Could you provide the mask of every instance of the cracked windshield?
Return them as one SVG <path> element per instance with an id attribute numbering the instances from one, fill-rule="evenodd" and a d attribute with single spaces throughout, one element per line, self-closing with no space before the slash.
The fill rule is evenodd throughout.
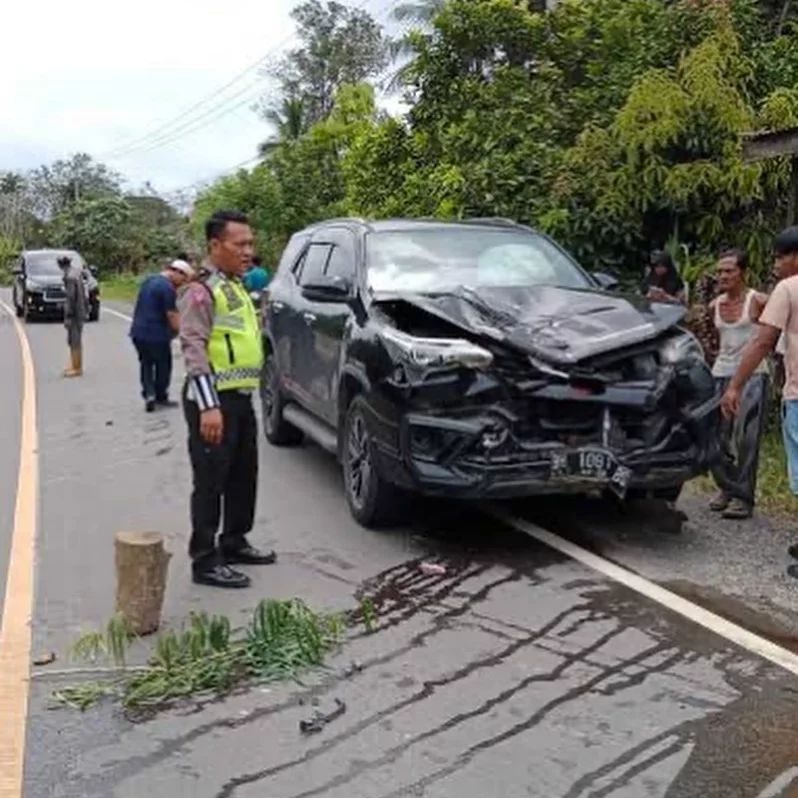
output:
<path id="1" fill-rule="evenodd" d="M 0 656 L 0 798 L 798 798 L 798 1 L 767 0 L 242 0 L 233 5 L 147 0 L 130 3 L 5 3 L 0 88 Z"/>

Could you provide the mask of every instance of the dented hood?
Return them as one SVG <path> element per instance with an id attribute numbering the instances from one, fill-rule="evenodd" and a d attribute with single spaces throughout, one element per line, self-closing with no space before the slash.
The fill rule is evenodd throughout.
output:
<path id="1" fill-rule="evenodd" d="M 445 293 L 427 294 L 409 293 L 379 294 L 374 297 L 375 301 L 407 302 L 470 333 L 489 337 L 553 363 L 572 364 L 594 356 L 651 339 L 680 322 L 687 312 L 683 306 L 649 302 L 643 298 L 610 294 L 597 290 L 568 289 L 549 286 L 538 286 L 526 288 L 461 288 Z"/>

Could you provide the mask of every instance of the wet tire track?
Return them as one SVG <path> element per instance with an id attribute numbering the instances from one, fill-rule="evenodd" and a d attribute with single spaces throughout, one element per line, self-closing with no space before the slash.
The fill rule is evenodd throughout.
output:
<path id="1" fill-rule="evenodd" d="M 641 664 L 651 657 L 670 649 L 666 644 L 657 644 L 594 677 L 579 687 L 567 691 L 561 696 L 547 703 L 526 720 L 513 726 L 501 733 L 485 739 L 471 746 L 459 755 L 451 764 L 439 769 L 409 785 L 379 797 L 382 798 L 400 798 L 416 791 L 422 791 L 432 784 L 446 778 L 469 764 L 476 756 L 533 728 L 554 710 L 587 694 L 607 678 L 622 669 Z M 510 698 L 537 681 L 554 681 L 564 675 L 565 671 L 574 664 L 581 661 L 582 657 L 594 652 L 620 634 L 617 629 L 605 635 L 578 654 L 570 656 L 547 674 L 528 677 L 515 686 L 504 691 L 479 708 L 458 718 L 482 714 Z M 328 784 L 320 789 L 303 792 L 290 798 L 308 798 L 322 793 L 323 789 L 329 789 Z M 666 669 L 658 665 L 647 670 L 647 675 L 662 672 Z M 451 722 L 440 729 L 445 730 L 451 727 Z M 432 735 L 427 732 L 424 737 Z"/>
<path id="2" fill-rule="evenodd" d="M 589 610 L 589 603 L 565 610 L 535 632 L 522 639 L 514 641 L 503 649 L 480 659 L 473 660 L 461 668 L 441 678 L 426 681 L 421 689 L 410 696 L 363 719 L 346 731 L 326 741 L 321 745 L 306 752 L 303 756 L 260 771 L 231 779 L 217 795 L 217 798 L 229 798 L 238 787 L 264 780 L 293 767 L 305 764 L 322 755 L 338 745 L 402 710 L 425 700 L 435 694 L 438 688 L 450 686 L 485 668 L 491 668 L 546 636 L 574 612 Z"/>

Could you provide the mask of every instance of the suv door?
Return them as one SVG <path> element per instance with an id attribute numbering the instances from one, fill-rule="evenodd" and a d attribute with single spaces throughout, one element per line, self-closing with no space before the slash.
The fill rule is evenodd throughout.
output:
<path id="1" fill-rule="evenodd" d="M 330 426 L 337 426 L 338 419 L 337 410 L 338 390 L 340 378 L 341 352 L 346 331 L 351 315 L 351 307 L 347 298 L 339 301 L 308 301 L 304 317 L 311 329 L 314 350 L 312 358 L 313 378 L 310 384 L 310 389 L 317 412 Z M 314 236 L 313 245 L 323 245 L 331 247 L 323 276 L 340 278 L 354 288 L 356 272 L 357 238 L 350 230 L 343 228 L 328 228 Z"/>
<path id="2" fill-rule="evenodd" d="M 304 250 L 309 241 L 309 236 L 295 235 L 289 242 L 285 249 L 278 265 L 277 272 L 267 291 L 263 308 L 264 347 L 266 352 L 272 349 L 271 355 L 274 359 L 281 390 L 290 392 L 295 381 L 293 356 L 294 350 L 291 339 L 293 329 L 296 323 L 294 316 L 294 303 L 299 292 L 296 276 L 301 266 L 304 256 Z"/>
<path id="3" fill-rule="evenodd" d="M 284 312 L 285 316 L 286 333 L 289 340 L 289 360 L 291 372 L 290 382 L 286 384 L 287 391 L 301 404 L 316 415 L 322 415 L 322 410 L 318 402 L 319 388 L 314 389 L 314 384 L 318 379 L 321 372 L 321 365 L 317 361 L 317 357 L 313 325 L 317 317 L 311 304 L 302 294 L 302 286 L 316 281 L 324 275 L 332 247 L 330 244 L 317 242 L 315 235 L 294 272 L 295 283 L 290 304 Z"/>

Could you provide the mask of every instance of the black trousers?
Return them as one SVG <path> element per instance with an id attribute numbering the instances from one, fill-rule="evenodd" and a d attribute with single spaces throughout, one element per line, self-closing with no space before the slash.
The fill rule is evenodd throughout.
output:
<path id="1" fill-rule="evenodd" d="M 224 391 L 219 393 L 224 426 L 222 443 L 215 445 L 207 444 L 200 436 L 200 413 L 196 403 L 188 399 L 184 388 L 183 405 L 189 433 L 188 443 L 193 475 L 193 489 L 191 499 L 191 517 L 192 531 L 189 550 L 195 568 L 202 569 L 224 561 L 224 551 L 234 550 L 246 544 L 246 534 L 250 532 L 254 523 L 258 475 L 257 426 L 251 396 L 237 391 Z M 217 544 L 220 521 L 222 522 L 222 531 Z"/>
<path id="2" fill-rule="evenodd" d="M 142 397 L 146 400 L 155 399 L 159 401 L 164 401 L 168 398 L 168 394 L 172 371 L 172 354 L 170 342 L 150 342 L 132 339 L 138 354 L 140 365 L 140 378 L 142 390 Z"/>
<path id="3" fill-rule="evenodd" d="M 719 431 L 720 457 L 711 470 L 717 486 L 730 497 L 738 499 L 753 507 L 755 502 L 760 443 L 764 432 L 768 406 L 769 380 L 767 374 L 754 374 L 743 389 L 739 414 L 732 420 L 722 419 Z M 729 378 L 716 378 L 717 391 L 722 395 L 729 383 Z"/>

